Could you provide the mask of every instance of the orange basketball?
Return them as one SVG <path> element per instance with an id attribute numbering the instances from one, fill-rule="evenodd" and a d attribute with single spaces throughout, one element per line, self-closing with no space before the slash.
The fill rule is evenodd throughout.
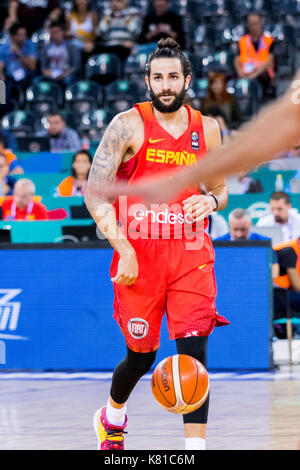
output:
<path id="1" fill-rule="evenodd" d="M 151 384 L 154 397 L 163 408 L 172 413 L 181 414 L 187 414 L 199 408 L 205 401 L 208 395 L 209 389 L 209 380 L 206 368 L 197 360 L 189 355 L 177 354 L 164 359 L 158 364 L 153 372 Z"/>

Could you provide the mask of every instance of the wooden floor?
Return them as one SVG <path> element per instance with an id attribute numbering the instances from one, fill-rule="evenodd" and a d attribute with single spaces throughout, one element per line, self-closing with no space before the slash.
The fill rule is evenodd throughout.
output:
<path id="1" fill-rule="evenodd" d="M 35 449 L 63 449 L 94 450 L 97 444 L 92 425 L 94 411 L 105 404 L 109 392 L 110 380 L 100 379 L 68 380 L 40 378 L 30 379 L 2 378 L 0 382 L 0 450 Z M 298 448 L 300 437 L 300 372 L 292 374 L 251 374 L 245 375 L 211 374 L 211 401 L 207 441 L 207 450 L 293 450 Z M 167 450 L 184 449 L 184 443 L 182 418 L 167 412 L 159 407 L 152 396 L 149 379 L 144 379 L 137 386 L 128 403 L 128 434 L 126 438 L 126 449 L 131 450 Z"/>

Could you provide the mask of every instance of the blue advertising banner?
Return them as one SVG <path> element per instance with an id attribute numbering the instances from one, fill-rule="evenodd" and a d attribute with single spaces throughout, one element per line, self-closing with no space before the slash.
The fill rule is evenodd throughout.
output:
<path id="1" fill-rule="evenodd" d="M 125 354 L 125 345 L 122 333 L 112 316 L 113 288 L 108 274 L 113 250 L 79 244 L 66 246 L 32 245 L 1 249 L 0 298 L 0 335 L 1 347 L 0 370 L 75 370 L 112 370 Z M 216 243 L 216 274 L 218 287 L 217 302 L 218 311 L 232 322 L 229 326 L 215 329 L 209 340 L 208 369 L 224 370 L 241 369 L 268 369 L 272 367 L 272 358 L 270 338 L 271 310 L 272 312 L 270 273 L 270 247 L 265 243 L 252 242 L 243 247 Z M 169 355 L 176 353 L 175 342 L 169 340 L 166 323 L 164 318 L 161 335 L 161 345 L 156 362 Z"/>

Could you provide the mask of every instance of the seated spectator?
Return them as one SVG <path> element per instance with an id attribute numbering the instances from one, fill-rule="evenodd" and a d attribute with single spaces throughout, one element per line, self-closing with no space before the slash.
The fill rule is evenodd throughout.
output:
<path id="1" fill-rule="evenodd" d="M 255 79 L 260 83 L 265 93 L 274 78 L 274 57 L 273 53 L 274 43 L 274 37 L 264 34 L 264 21 L 258 13 L 252 13 L 248 15 L 247 23 L 249 34 L 242 36 L 239 41 L 239 56 L 235 57 L 234 65 L 238 76 L 242 78 Z"/>
<path id="2" fill-rule="evenodd" d="M 254 178 L 249 176 L 242 172 L 238 175 L 227 178 L 227 185 L 229 194 L 246 194 L 259 193 L 263 192 L 263 188 L 261 184 L 260 180 Z"/>
<path id="3" fill-rule="evenodd" d="M 246 210 L 241 208 L 237 208 L 230 212 L 228 220 L 229 220 L 229 232 L 224 235 L 220 237 L 216 238 L 216 240 L 229 241 L 236 241 L 259 240 L 268 240 L 269 238 L 263 236 L 252 231 L 252 222 L 251 218 Z"/>
<path id="4" fill-rule="evenodd" d="M 17 148 L 17 140 L 13 133 L 5 129 L 4 128 L 3 130 L 1 118 L 0 121 L 0 135 L 1 133 L 4 139 L 4 147 L 13 151 L 14 152 L 16 152 Z"/>
<path id="5" fill-rule="evenodd" d="M 287 242 L 279 243 L 273 247 L 277 254 L 279 267 L 279 274 L 274 280 L 274 286 L 279 287 L 285 290 L 288 290 L 288 297 L 289 307 L 292 312 L 300 313 L 300 254 L 300 237 Z M 277 319 L 287 314 L 286 293 L 283 291 L 275 289 L 274 294 L 274 318 Z"/>
<path id="6" fill-rule="evenodd" d="M 206 230 L 206 231 L 212 240 L 214 240 L 224 235 L 228 232 L 228 225 L 225 219 L 222 215 L 217 212 L 212 212 L 208 217 L 208 226 Z"/>
<path id="7" fill-rule="evenodd" d="M 35 185 L 31 180 L 23 178 L 17 181 L 14 187 L 13 194 L 13 198 L 4 200 L 2 204 L 2 214 L 3 220 L 11 221 L 16 220 L 24 220 L 28 221 L 39 220 L 48 220 L 48 213 L 46 208 L 42 203 L 34 202 L 33 198 L 35 194 Z"/>
<path id="8" fill-rule="evenodd" d="M 9 0 L 2 0 L 0 6 L 0 31 L 2 31 L 4 27 L 4 25 L 8 18 L 8 6 Z"/>
<path id="9" fill-rule="evenodd" d="M 225 145 L 227 144 L 229 140 L 231 135 L 231 131 L 228 127 L 225 116 L 220 108 L 216 106 L 212 106 L 212 107 L 207 108 L 204 114 L 209 117 L 213 118 L 218 122 L 220 130 L 222 140 L 222 144 Z"/>
<path id="10" fill-rule="evenodd" d="M 281 227 L 283 236 L 283 241 L 287 241 L 296 238 L 300 236 L 300 215 L 297 209 L 292 208 L 290 197 L 288 194 L 282 191 L 277 191 L 272 193 L 270 201 L 271 214 L 266 215 L 261 217 L 258 221 L 256 225 L 259 227 Z"/>
<path id="11" fill-rule="evenodd" d="M 97 32 L 100 40 L 100 44 L 96 51 L 100 53 L 113 53 L 117 55 L 124 61 L 130 53 L 138 38 L 141 28 L 141 17 L 138 9 L 132 7 L 128 7 L 128 0 L 111 0 L 109 9 L 105 12 L 98 25 Z"/>
<path id="12" fill-rule="evenodd" d="M 10 38 L 7 44 L 0 45 L 0 80 L 5 80 L 6 92 L 6 104 L 1 106 L 1 111 L 2 115 L 6 114 L 13 107 L 12 100 L 20 89 L 24 91 L 29 85 L 35 73 L 36 67 L 36 49 L 32 41 L 27 39 L 26 30 L 23 25 L 16 23 L 10 29 Z"/>
<path id="13" fill-rule="evenodd" d="M 13 190 L 16 180 L 11 176 L 9 176 L 9 167 L 7 163 L 5 155 L 4 155 L 0 153 L 0 196 L 4 196 L 11 195 L 13 194 Z"/>
<path id="14" fill-rule="evenodd" d="M 74 155 L 72 163 L 72 170 L 71 175 L 64 179 L 57 188 L 57 196 L 84 196 L 88 178 L 89 173 L 92 163 L 92 158 L 88 151 L 84 150 L 80 150 Z"/>
<path id="15" fill-rule="evenodd" d="M 6 162 L 8 166 L 9 172 L 10 175 L 17 174 L 23 174 L 24 172 L 15 154 L 9 149 L 5 148 L 5 138 L 3 134 L 4 133 L 0 131 L 0 153 L 6 158 Z"/>
<path id="16" fill-rule="evenodd" d="M 37 136 L 48 136 L 50 139 L 50 146 L 51 152 L 78 151 L 81 147 L 81 142 L 79 137 L 76 131 L 68 127 L 66 124 L 65 118 L 63 116 L 59 111 L 54 111 L 47 116 L 48 125 L 48 129 L 46 129 L 37 133 Z"/>
<path id="17" fill-rule="evenodd" d="M 81 58 L 79 49 L 70 41 L 65 41 L 65 28 L 63 24 L 54 21 L 50 26 L 50 41 L 43 47 L 41 54 L 41 66 L 42 76 L 47 79 L 53 80 L 61 85 L 65 88 L 74 82 L 79 73 L 81 65 Z"/>
<path id="18" fill-rule="evenodd" d="M 73 6 L 71 13 L 67 17 L 67 31 L 66 36 L 71 39 L 72 39 L 74 44 L 81 49 L 83 63 L 85 63 L 87 59 L 95 51 L 96 32 L 96 28 L 99 22 L 99 18 L 97 12 L 91 9 L 90 0 L 75 0 Z"/>
<path id="19" fill-rule="evenodd" d="M 44 0 L 35 2 L 31 0 L 9 0 L 9 14 L 7 19 L 5 22 L 5 28 L 7 29 L 17 22 L 21 22 L 26 29 L 30 38 L 34 32 L 47 27 L 50 22 L 58 20 L 62 14 L 59 0 Z"/>
<path id="20" fill-rule="evenodd" d="M 142 44 L 158 42 L 160 39 L 170 37 L 178 42 L 181 48 L 185 49 L 185 42 L 183 26 L 181 17 L 174 12 L 170 11 L 171 6 L 169 0 L 153 0 L 152 4 L 153 6 L 153 11 L 146 15 L 143 21 L 141 35 L 140 33 L 139 43 Z"/>
<path id="21" fill-rule="evenodd" d="M 204 99 L 202 103 L 201 110 L 203 114 L 209 114 L 209 110 L 213 107 L 216 107 L 221 110 L 223 116 L 229 129 L 237 129 L 241 123 L 240 112 L 238 103 L 235 97 L 227 91 L 227 78 L 225 74 L 219 73 L 212 73 L 209 77 L 209 85 L 207 89 L 207 95 Z"/>

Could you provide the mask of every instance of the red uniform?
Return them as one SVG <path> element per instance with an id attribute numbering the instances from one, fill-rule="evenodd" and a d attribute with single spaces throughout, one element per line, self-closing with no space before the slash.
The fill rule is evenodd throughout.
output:
<path id="1" fill-rule="evenodd" d="M 139 200 L 131 198 L 121 198 L 115 205 L 118 218 L 136 252 L 139 268 L 138 280 L 131 286 L 114 283 L 114 317 L 121 327 L 128 347 L 137 352 L 150 352 L 158 349 L 162 316 L 166 311 L 170 339 L 194 336 L 208 336 L 215 326 L 220 326 L 230 323 L 218 314 L 215 307 L 216 285 L 214 271 L 214 252 L 210 238 L 204 231 L 207 225 L 207 220 L 199 224 L 193 223 L 190 216 L 184 213 L 182 201 L 192 195 L 201 193 L 198 187 L 194 187 L 177 196 L 171 203 L 146 207 Z M 153 113 L 151 103 L 147 102 L 135 105 L 144 120 L 144 143 L 133 159 L 121 165 L 118 174 L 118 178 L 127 178 L 129 183 L 162 172 L 176 170 L 183 166 L 192 165 L 206 154 L 206 148 L 201 113 L 186 106 L 189 117 L 189 126 L 177 140 L 160 126 Z M 111 267 L 111 278 L 117 274 L 119 254 L 115 251 Z"/>

